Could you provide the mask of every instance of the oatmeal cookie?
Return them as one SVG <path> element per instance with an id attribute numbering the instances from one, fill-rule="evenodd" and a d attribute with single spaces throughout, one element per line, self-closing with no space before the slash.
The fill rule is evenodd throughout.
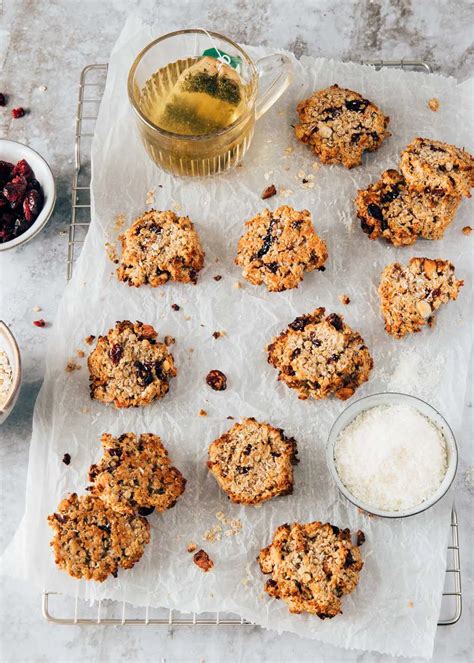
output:
<path id="1" fill-rule="evenodd" d="M 94 349 L 88 359 L 91 387 L 91 398 L 107 403 L 113 403 L 118 408 L 149 405 L 153 400 L 163 398 L 169 390 L 169 379 L 176 376 L 177 372 L 174 363 L 173 356 L 169 352 L 165 344 L 157 341 L 157 333 L 152 326 L 138 322 L 122 321 L 116 323 L 115 327 L 109 330 L 106 336 L 100 336 Z"/>
<path id="2" fill-rule="evenodd" d="M 59 504 L 57 513 L 48 516 L 48 521 L 55 533 L 51 545 L 54 551 L 56 564 L 73 577 L 103 582 L 110 574 L 116 576 L 119 568 L 132 568 L 143 555 L 144 547 L 150 540 L 150 527 L 146 519 L 136 515 L 125 516 L 109 508 L 101 499 L 88 495 L 79 497 L 76 493 L 72 493 Z"/>
<path id="3" fill-rule="evenodd" d="M 364 151 L 375 151 L 390 134 L 386 131 L 389 120 L 374 104 L 356 92 L 334 85 L 328 88 L 315 92 L 310 98 L 299 103 L 297 110 L 301 123 L 294 128 L 297 139 L 309 145 L 322 163 L 332 164 L 341 163 L 348 168 L 360 165 Z"/>
<path id="4" fill-rule="evenodd" d="M 442 238 L 446 229 L 452 221 L 462 196 L 445 194 L 441 191 L 432 191 L 428 190 L 417 192 L 409 189 L 402 175 L 395 170 L 386 170 L 376 183 L 363 190 L 358 191 L 355 203 L 362 230 L 372 239 L 382 237 L 396 246 L 411 245 L 420 237 L 425 239 L 434 240 Z"/>
<path id="5" fill-rule="evenodd" d="M 101 498 L 109 507 L 120 513 L 148 515 L 154 510 L 163 511 L 174 506 L 180 495 L 184 492 L 186 481 L 178 469 L 170 465 L 167 451 L 158 436 L 151 434 L 142 434 L 138 436 L 133 433 L 126 433 L 116 438 L 104 432 L 101 439 L 104 453 L 100 462 L 91 466 L 88 479 L 93 483 L 90 488 L 91 494 Z"/>
<path id="6" fill-rule="evenodd" d="M 196 283 L 198 273 L 204 265 L 204 255 L 198 235 L 193 224 L 188 217 L 178 217 L 174 212 L 150 210 L 135 220 L 129 229 L 119 237 L 122 245 L 122 253 L 117 271 L 117 277 L 131 286 L 139 286 L 148 284 L 154 287 L 162 285 L 170 281 L 188 282 Z"/>
<path id="7" fill-rule="evenodd" d="M 311 218 L 311 213 L 307 210 L 297 211 L 288 206 L 281 206 L 273 212 L 266 209 L 246 223 L 247 231 L 240 239 L 235 263 L 243 268 L 243 275 L 250 283 L 257 285 L 264 283 L 270 292 L 278 292 L 297 287 L 306 272 L 322 268 L 328 257 L 326 244 L 315 232 Z"/>
<path id="8" fill-rule="evenodd" d="M 262 572 L 271 575 L 265 586 L 265 591 L 271 596 L 286 601 L 291 614 L 304 612 L 315 614 L 322 619 L 331 618 L 342 612 L 340 597 L 353 591 L 358 584 L 360 572 L 363 566 L 359 547 L 352 544 L 349 528 L 342 530 L 328 523 L 324 524 L 318 521 L 305 524 L 296 523 L 282 525 L 275 531 L 271 545 L 260 551 L 258 561 Z"/>
<path id="9" fill-rule="evenodd" d="M 464 282 L 455 279 L 454 267 L 450 262 L 438 259 L 434 260 L 421 257 L 415 257 L 410 260 L 407 267 L 394 263 L 387 266 L 383 271 L 378 291 L 381 303 L 381 311 L 385 321 L 385 330 L 396 338 L 400 338 L 409 333 L 419 332 L 425 324 L 433 325 L 435 311 L 444 303 L 456 299 Z"/>
<path id="10" fill-rule="evenodd" d="M 325 315 L 325 309 L 321 307 L 311 313 L 298 317 L 278 336 L 267 346 L 268 360 L 279 372 L 278 379 L 297 391 L 300 399 L 314 398 L 321 399 L 334 395 L 341 400 L 345 400 L 352 396 L 358 386 L 367 381 L 373 365 L 373 360 L 359 333 L 352 330 L 344 321 L 343 316 L 335 314 Z"/>
<path id="11" fill-rule="evenodd" d="M 211 444 L 208 451 L 209 455 L 208 468 L 232 502 L 242 504 L 257 504 L 279 495 L 291 494 L 293 490 L 293 466 L 297 461 L 297 452 L 295 440 L 284 435 L 282 430 L 265 423 L 261 423 L 252 418 L 247 418 L 242 423 L 238 423 Z"/>
<path id="12" fill-rule="evenodd" d="M 463 149 L 454 146 L 440 141 L 418 137 L 413 140 L 401 154 L 400 169 L 410 188 L 416 191 L 431 190 L 441 191 L 447 194 L 471 197 L 470 189 L 474 186 L 474 157 Z"/>

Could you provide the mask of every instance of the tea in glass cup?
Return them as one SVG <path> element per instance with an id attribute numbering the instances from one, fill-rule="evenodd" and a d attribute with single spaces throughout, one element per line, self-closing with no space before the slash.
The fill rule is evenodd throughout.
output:
<path id="1" fill-rule="evenodd" d="M 281 95 L 290 82 L 291 63 L 285 55 L 269 56 L 260 60 L 254 65 L 250 58 L 237 44 L 217 34 L 199 30 L 185 30 L 161 37 L 150 44 L 138 55 L 130 71 L 128 83 L 129 98 L 136 113 L 138 126 L 144 146 L 152 160 L 163 169 L 178 175 L 204 176 L 224 172 L 237 164 L 245 154 L 253 137 L 255 122 Z M 259 77 L 264 82 L 272 79 L 263 90 L 259 90 Z"/>

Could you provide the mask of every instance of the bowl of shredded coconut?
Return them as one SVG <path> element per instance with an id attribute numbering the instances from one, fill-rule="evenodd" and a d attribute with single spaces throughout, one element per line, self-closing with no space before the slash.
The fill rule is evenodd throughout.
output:
<path id="1" fill-rule="evenodd" d="M 0 424 L 4 422 L 13 409 L 19 393 L 21 382 L 21 364 L 19 348 L 13 335 L 7 325 L 2 321 L 0 321 Z"/>
<path id="2" fill-rule="evenodd" d="M 342 412 L 331 429 L 327 447 L 327 459 L 330 471 L 341 493 L 356 506 L 369 513 L 382 517 L 397 518 L 415 515 L 429 508 L 445 495 L 453 482 L 457 470 L 458 456 L 456 442 L 450 427 L 440 413 L 427 403 L 415 397 L 400 393 L 387 392 L 369 396 L 354 402 Z"/>

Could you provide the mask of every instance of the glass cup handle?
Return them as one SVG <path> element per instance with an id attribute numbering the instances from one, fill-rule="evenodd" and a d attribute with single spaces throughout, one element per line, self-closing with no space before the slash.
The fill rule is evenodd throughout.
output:
<path id="1" fill-rule="evenodd" d="M 280 97 L 290 84 L 292 75 L 293 67 L 290 59 L 285 54 L 273 54 L 262 58 L 257 61 L 255 65 L 257 70 L 259 81 L 259 86 L 256 104 L 256 119 L 259 119 Z"/>

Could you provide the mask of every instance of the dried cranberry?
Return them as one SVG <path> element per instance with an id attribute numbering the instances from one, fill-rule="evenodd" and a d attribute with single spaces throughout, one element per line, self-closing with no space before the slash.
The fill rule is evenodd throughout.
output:
<path id="1" fill-rule="evenodd" d="M 33 324 L 38 327 L 45 327 L 46 323 L 45 323 L 44 319 L 41 319 L 33 321 Z"/>
<path id="2" fill-rule="evenodd" d="M 14 166 L 12 163 L 5 161 L 0 160 L 0 183 L 3 185 L 11 179 L 12 173 Z"/>
<path id="3" fill-rule="evenodd" d="M 38 216 L 41 210 L 42 204 L 42 196 L 36 189 L 32 189 L 27 192 L 25 197 L 23 201 L 23 209 L 24 215 L 26 220 L 30 222 L 34 221 Z"/>
<path id="4" fill-rule="evenodd" d="M 289 328 L 295 331 L 302 331 L 310 321 L 308 316 L 301 316 L 296 318 L 293 322 L 288 325 Z"/>
<path id="5" fill-rule="evenodd" d="M 13 176 L 22 175 L 26 180 L 30 180 L 33 176 L 33 172 L 30 166 L 26 160 L 22 159 L 14 166 L 13 171 Z"/>
<path id="6" fill-rule="evenodd" d="M 13 231 L 13 235 L 16 237 L 20 236 L 22 234 L 30 227 L 31 223 L 24 218 L 19 218 L 15 220 Z"/>
<path id="7" fill-rule="evenodd" d="M 345 103 L 346 108 L 351 111 L 360 112 L 364 111 L 368 104 L 368 100 L 363 99 L 359 100 L 357 99 L 353 99 L 355 100 L 347 100 Z"/>
<path id="8" fill-rule="evenodd" d="M 356 535 L 357 537 L 357 546 L 361 546 L 365 541 L 365 535 L 363 531 L 359 530 L 358 530 Z"/>
<path id="9" fill-rule="evenodd" d="M 13 118 L 17 119 L 22 117 L 25 115 L 25 111 L 23 107 L 18 107 L 13 109 L 12 109 L 11 113 Z"/>
<path id="10" fill-rule="evenodd" d="M 272 219 L 269 224 L 267 232 L 263 239 L 262 247 L 260 249 L 257 253 L 256 256 L 257 259 L 262 258 L 269 250 L 273 242 L 272 229 L 273 231 L 274 220 Z"/>
<path id="11" fill-rule="evenodd" d="M 271 263 L 266 263 L 265 266 L 268 270 L 274 274 L 277 273 L 279 266 L 280 265 L 276 262 L 269 262 Z"/>
<path id="12" fill-rule="evenodd" d="M 206 382 L 213 390 L 217 391 L 221 391 L 226 389 L 227 385 L 227 380 L 226 375 L 222 372 L 216 369 L 210 371 L 206 377 Z"/>
<path id="13" fill-rule="evenodd" d="M 69 465 L 71 461 L 71 457 L 69 453 L 65 453 L 63 457 L 62 461 L 65 465 Z"/>
<path id="14" fill-rule="evenodd" d="M 34 189 L 40 192 L 41 192 L 41 186 L 39 182 L 33 177 L 29 180 L 27 189 L 30 190 L 30 189 Z"/>
<path id="15" fill-rule="evenodd" d="M 109 353 L 111 359 L 113 364 L 118 364 L 120 360 L 123 355 L 123 347 L 119 344 L 114 344 L 111 349 Z"/>
<path id="16" fill-rule="evenodd" d="M 265 200 L 275 195 L 276 195 L 277 191 L 275 186 L 276 185 L 272 184 L 263 191 L 261 195 L 261 198 Z"/>
<path id="17" fill-rule="evenodd" d="M 373 232 L 374 228 L 375 227 L 369 224 L 368 224 L 364 218 L 362 218 L 360 219 L 361 223 L 361 228 L 363 232 L 369 235 Z"/>
<path id="18" fill-rule="evenodd" d="M 2 107 L 6 105 L 6 98 L 4 94 L 2 93 L 0 93 L 0 107 Z"/>
<path id="19" fill-rule="evenodd" d="M 386 193 L 382 194 L 380 199 L 382 203 L 387 203 L 392 201 L 397 198 L 400 194 L 399 188 L 395 187 L 390 190 L 389 189 Z"/>
<path id="20" fill-rule="evenodd" d="M 9 203 L 12 209 L 18 206 L 22 201 L 24 197 L 26 190 L 26 186 L 27 184 L 26 179 L 21 176 L 18 176 L 6 184 L 3 189 L 3 194 Z"/>
<path id="21" fill-rule="evenodd" d="M 153 382 L 154 377 L 151 369 L 149 364 L 145 364 L 139 361 L 135 361 L 134 365 L 137 371 L 139 381 L 141 382 L 143 386 L 147 386 Z"/>
<path id="22" fill-rule="evenodd" d="M 174 311 L 178 311 L 180 310 L 180 306 L 176 304 L 172 304 L 171 307 Z"/>
<path id="23" fill-rule="evenodd" d="M 336 314 L 331 314 L 327 317 L 327 321 L 338 331 L 342 331 L 343 327 L 343 322 L 341 318 L 341 317 Z"/>
<path id="24" fill-rule="evenodd" d="M 377 205 L 373 203 L 372 203 L 368 205 L 367 209 L 369 214 L 374 218 L 380 221 L 383 221 L 383 214 L 381 208 Z"/>
<path id="25" fill-rule="evenodd" d="M 154 512 L 155 508 L 156 507 L 139 507 L 138 510 L 139 515 L 145 517 L 150 515 Z"/>

